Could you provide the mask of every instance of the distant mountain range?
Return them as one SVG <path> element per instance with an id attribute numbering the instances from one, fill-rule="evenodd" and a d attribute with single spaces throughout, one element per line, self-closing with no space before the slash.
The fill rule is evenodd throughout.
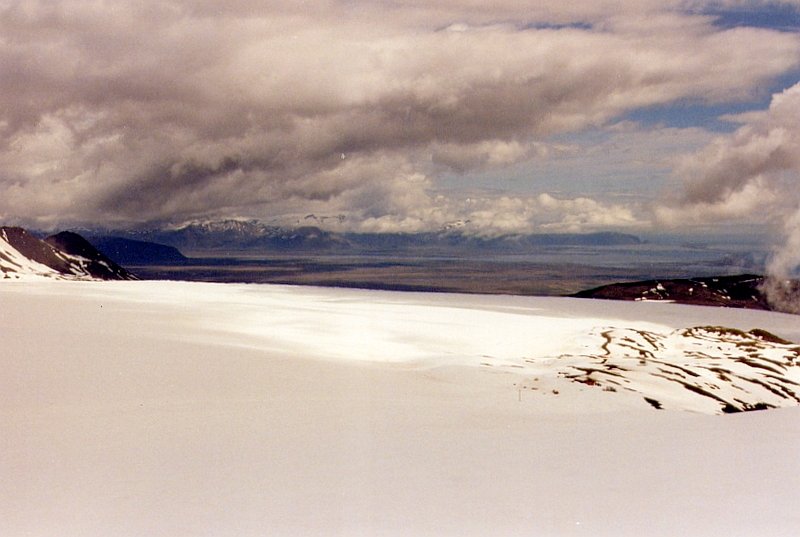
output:
<path id="1" fill-rule="evenodd" d="M 509 234 L 497 236 L 480 236 L 467 233 L 459 226 L 449 226 L 439 231 L 419 233 L 341 233 L 310 226 L 291 228 L 266 224 L 258 221 L 224 220 L 211 222 L 196 222 L 175 228 L 161 228 L 146 230 L 114 230 L 82 229 L 80 235 L 72 230 L 43 238 L 43 233 L 30 232 L 18 227 L 3 227 L 5 244 L 2 254 L 2 273 L 8 278 L 13 273 L 30 273 L 107 279 L 131 277 L 121 266 L 181 265 L 190 261 L 182 252 L 201 256 L 222 257 L 233 255 L 288 253 L 309 254 L 444 255 L 522 253 L 532 253 L 543 248 L 561 246 L 603 247 L 640 244 L 641 240 L 633 235 L 610 232 L 582 234 Z"/>
<path id="2" fill-rule="evenodd" d="M 525 253 L 537 248 L 552 246 L 612 246 L 641 244 L 641 240 L 634 235 L 612 232 L 603 232 L 583 234 L 507 234 L 496 236 L 482 236 L 468 233 L 458 226 L 449 226 L 439 231 L 415 233 L 372 233 L 334 232 L 314 226 L 304 226 L 293 228 L 272 225 L 253 220 L 222 220 L 224 221 L 190 223 L 177 228 L 166 228 L 141 231 L 88 231 L 90 237 L 111 236 L 172 246 L 185 253 L 250 253 L 281 252 L 369 253 L 430 251 L 447 252 L 480 251 L 510 253 Z"/>
<path id="3" fill-rule="evenodd" d="M 80 235 L 72 232 L 63 232 L 41 239 L 20 227 L 0 227 L 0 279 L 21 279 L 33 277 L 40 277 L 56 279 L 86 279 L 119 280 L 136 279 L 133 275 L 100 252 Z"/>
<path id="4" fill-rule="evenodd" d="M 20 227 L 0 227 L 0 279 L 22 279 L 32 277 L 44 277 L 58 279 L 137 279 L 122 265 L 142 268 L 158 266 L 182 265 L 172 277 L 178 277 L 193 262 L 179 251 L 178 244 L 189 250 L 214 254 L 284 252 L 372 253 L 379 254 L 448 252 L 456 254 L 461 251 L 513 252 L 530 251 L 547 246 L 608 246 L 635 245 L 641 242 L 637 237 L 620 233 L 512 235 L 489 238 L 472 236 L 450 230 L 412 234 L 395 233 L 365 234 L 328 232 L 315 227 L 291 229 L 234 220 L 214 223 L 193 224 L 177 229 L 116 233 L 134 235 L 141 239 L 117 236 L 91 235 L 89 240 L 74 232 L 67 231 L 42 238 Z M 772 309 L 762 291 L 764 278 L 754 273 L 734 276 L 705 277 L 686 279 L 668 279 L 615 283 L 581 291 L 570 296 L 581 298 L 648 301 L 669 301 L 685 304 L 768 310 Z M 385 288 L 386 282 L 368 280 L 362 270 L 349 281 L 346 271 L 331 280 L 291 281 L 295 283 L 314 283 L 319 285 L 359 286 Z"/>

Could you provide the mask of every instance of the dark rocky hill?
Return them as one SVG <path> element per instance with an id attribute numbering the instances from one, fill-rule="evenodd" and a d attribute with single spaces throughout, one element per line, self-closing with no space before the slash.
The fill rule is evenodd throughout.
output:
<path id="1" fill-rule="evenodd" d="M 128 271 L 96 249 L 92 244 L 79 234 L 69 231 L 65 231 L 45 238 L 44 242 L 75 258 L 81 259 L 86 261 L 79 261 L 83 269 L 93 277 L 101 279 L 134 279 Z"/>
<path id="2" fill-rule="evenodd" d="M 572 296 L 583 298 L 592 298 L 622 300 L 640 300 L 671 301 L 683 304 L 730 307 L 768 310 L 771 309 L 761 289 L 764 281 L 762 276 L 751 274 L 732 276 L 706 277 L 686 279 L 650 280 L 634 282 L 616 283 L 578 292 Z"/>
<path id="3" fill-rule="evenodd" d="M 3 261 L 0 270 L 5 278 L 35 275 L 58 278 L 120 280 L 135 279 L 133 275 L 98 251 L 85 239 L 76 233 L 64 232 L 48 237 L 44 241 L 21 227 L 0 227 L 0 237 Z"/>
<path id="4" fill-rule="evenodd" d="M 0 229 L 3 239 L 20 254 L 27 259 L 47 266 L 54 269 L 59 272 L 64 272 L 69 271 L 70 264 L 59 249 L 43 241 L 29 232 L 25 229 L 18 227 L 3 226 Z"/>

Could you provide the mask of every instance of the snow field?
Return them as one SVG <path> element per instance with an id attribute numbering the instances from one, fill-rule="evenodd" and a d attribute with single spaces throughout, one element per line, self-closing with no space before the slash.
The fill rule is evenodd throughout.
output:
<path id="1" fill-rule="evenodd" d="M 533 369 L 518 372 L 519 358 L 539 358 L 541 369 L 565 349 L 583 350 L 594 341 L 592 328 L 612 326 L 669 333 L 676 328 L 712 324 L 744 329 L 759 327 L 797 341 L 797 318 L 785 315 L 654 304 L 377 292 L 271 286 L 194 284 L 167 282 L 11 282 L 0 287 L 0 476 L 0 535 L 166 535 L 792 535 L 800 521 L 795 507 L 800 499 L 800 424 L 798 407 L 724 416 L 654 410 L 638 397 L 626 397 L 574 382 L 558 383 L 559 393 L 517 389 L 532 380 Z"/>

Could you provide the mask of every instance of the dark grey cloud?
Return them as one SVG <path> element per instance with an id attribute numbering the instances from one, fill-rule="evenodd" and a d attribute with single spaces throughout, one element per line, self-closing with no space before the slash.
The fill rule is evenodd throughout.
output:
<path id="1" fill-rule="evenodd" d="M 595 128 L 633 109 L 685 99 L 719 103 L 748 97 L 766 82 L 797 65 L 800 54 L 798 35 L 760 29 L 715 27 L 710 17 L 687 15 L 679 9 L 684 3 L 539 2 L 532 6 L 509 1 L 487 3 L 468 1 L 371 3 L 316 1 L 291 6 L 284 2 L 117 2 L 106 4 L 77 0 L 60 2 L 8 2 L 0 9 L 0 216 L 46 222 L 177 220 L 207 215 L 268 217 L 314 211 L 350 213 L 353 225 L 433 225 L 472 213 L 458 199 L 436 198 L 436 174 L 443 170 L 465 173 L 545 156 L 539 149 L 550 136 Z M 637 220 L 628 211 L 607 210 L 625 223 Z M 589 205 L 560 203 L 564 211 Z M 541 200 L 531 197 L 526 206 L 541 206 Z M 490 211 L 495 201 L 485 201 L 482 211 Z"/>

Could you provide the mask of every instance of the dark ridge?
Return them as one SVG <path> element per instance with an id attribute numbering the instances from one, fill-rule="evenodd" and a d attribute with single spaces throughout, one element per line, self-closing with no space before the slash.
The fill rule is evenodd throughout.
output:
<path id="1" fill-rule="evenodd" d="M 175 247 L 152 242 L 107 236 L 93 239 L 93 243 L 99 251 L 120 265 L 126 266 L 149 265 L 180 265 L 185 263 L 189 260 Z"/>
<path id="2" fill-rule="evenodd" d="M 767 342 L 788 345 L 793 343 L 788 341 L 765 330 L 756 328 L 749 331 L 752 336 Z"/>
<path id="3" fill-rule="evenodd" d="M 79 234 L 68 231 L 65 231 L 49 236 L 44 239 L 45 242 L 66 253 L 83 257 L 89 259 L 96 257 L 98 253 L 94 246 Z"/>
<path id="4" fill-rule="evenodd" d="M 706 277 L 689 279 L 648 280 L 633 282 L 616 283 L 578 292 L 571 296 L 579 298 L 594 298 L 620 300 L 637 300 L 670 301 L 682 304 L 729 307 L 768 310 L 772 310 L 761 290 L 764 279 L 761 275 L 743 274 L 732 276 Z"/>
<path id="5" fill-rule="evenodd" d="M 69 273 L 70 265 L 63 257 L 59 255 L 59 250 L 55 247 L 43 241 L 24 229 L 19 227 L 10 227 L 2 226 L 0 229 L 9 244 L 27 258 L 33 261 L 40 263 L 63 273 Z"/>
<path id="6" fill-rule="evenodd" d="M 19 227 L 0 227 L 0 231 L 7 242 L 23 256 L 33 261 L 44 265 L 63 275 L 75 277 L 89 277 L 103 279 L 136 279 L 132 275 L 96 250 L 86 239 L 75 233 L 65 232 L 54 235 L 43 240 L 24 229 Z"/>
<path id="7" fill-rule="evenodd" d="M 69 231 L 65 231 L 45 238 L 44 242 L 71 256 L 79 256 L 87 261 L 80 267 L 93 277 L 109 280 L 120 280 L 135 279 L 133 275 L 99 251 L 81 235 Z"/>

